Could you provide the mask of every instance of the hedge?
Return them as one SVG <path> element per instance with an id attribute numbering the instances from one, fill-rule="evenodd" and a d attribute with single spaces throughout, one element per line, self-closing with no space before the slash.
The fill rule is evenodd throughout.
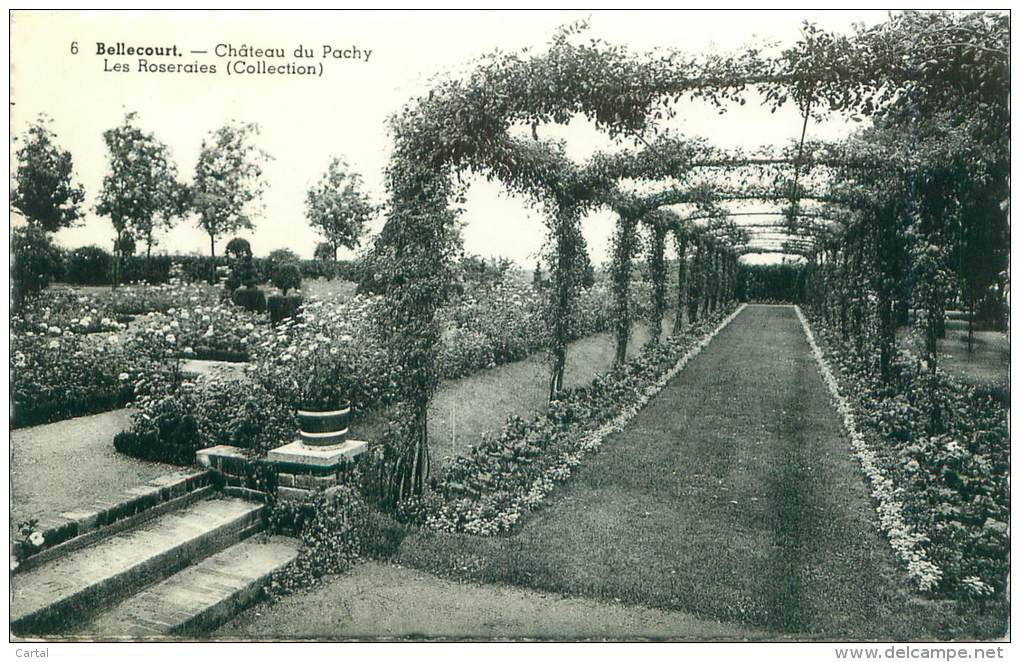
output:
<path id="1" fill-rule="evenodd" d="M 172 264 L 179 264 L 186 280 L 199 281 L 208 279 L 213 263 L 218 267 L 229 267 L 231 260 L 225 256 L 218 257 L 187 255 L 164 255 L 150 256 L 137 255 L 125 257 L 122 266 L 122 283 L 133 283 L 164 284 L 169 282 Z M 64 277 L 67 283 L 75 285 L 112 285 L 112 270 L 113 256 L 102 248 L 91 246 L 68 251 L 65 256 L 67 267 Z M 362 267 L 355 260 L 343 260 L 335 262 L 316 260 L 303 260 L 298 263 L 303 278 L 310 279 L 321 278 L 357 281 L 361 278 Z M 273 263 L 267 258 L 252 258 L 256 282 L 261 284 L 268 283 Z"/>

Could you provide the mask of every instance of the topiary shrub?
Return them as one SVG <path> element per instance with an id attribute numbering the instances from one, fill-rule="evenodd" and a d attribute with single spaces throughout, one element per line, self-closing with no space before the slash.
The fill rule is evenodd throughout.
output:
<path id="1" fill-rule="evenodd" d="M 297 263 L 293 262 L 274 264 L 270 277 L 273 285 L 280 289 L 286 298 L 289 290 L 300 288 L 302 280 L 301 270 Z"/>
<path id="2" fill-rule="evenodd" d="M 250 288 L 255 284 L 255 272 L 250 243 L 243 238 L 235 237 L 229 241 L 224 252 L 231 260 L 229 273 L 225 283 L 226 288 L 232 292 L 242 286 Z"/>
<path id="3" fill-rule="evenodd" d="M 225 254 L 230 257 L 239 257 L 245 255 L 252 255 L 252 251 L 250 243 L 245 239 L 239 237 L 235 237 L 228 242 L 225 248 Z"/>
<path id="4" fill-rule="evenodd" d="M 109 252 L 97 246 L 85 246 L 74 250 L 68 255 L 65 276 L 68 283 L 80 285 L 107 285 L 111 283 L 113 263 L 113 257 Z"/>
<path id="5" fill-rule="evenodd" d="M 11 241 L 12 263 L 11 267 L 12 291 L 15 310 L 26 297 L 40 292 L 61 275 L 63 268 L 63 262 L 60 250 L 55 246 L 47 233 L 37 226 L 28 226 L 13 230 Z"/>
<path id="6" fill-rule="evenodd" d="M 267 308 L 267 301 L 264 293 L 259 289 L 255 287 L 247 287 L 234 290 L 231 296 L 231 301 L 235 304 L 253 312 L 265 312 Z"/>
<path id="7" fill-rule="evenodd" d="M 230 266 L 230 270 L 225 285 L 229 291 L 233 291 L 240 287 L 253 288 L 256 282 L 256 273 L 251 254 L 242 254 L 234 259 Z"/>
<path id="8" fill-rule="evenodd" d="M 303 301 L 303 298 L 299 296 L 284 296 L 274 295 L 267 298 L 267 305 L 270 316 L 270 320 L 272 324 L 276 324 L 287 318 L 295 316 Z"/>

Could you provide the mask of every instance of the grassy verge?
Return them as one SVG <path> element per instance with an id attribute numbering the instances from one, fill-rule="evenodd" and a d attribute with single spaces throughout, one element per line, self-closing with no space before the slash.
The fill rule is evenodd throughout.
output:
<path id="1" fill-rule="evenodd" d="M 298 640 L 401 639 L 568 640 L 754 639 L 763 636 L 758 631 L 694 617 L 680 612 L 659 610 L 566 597 L 530 590 L 488 585 L 471 585 L 445 580 L 411 569 L 388 564 L 363 562 L 342 576 L 330 577 L 309 591 L 272 605 L 264 605 L 248 610 L 209 635 L 214 640 Z"/>
<path id="2" fill-rule="evenodd" d="M 946 323 L 946 337 L 937 341 L 940 366 L 948 373 L 973 386 L 1009 389 L 1009 342 L 1007 336 L 1001 332 L 980 330 L 975 332 L 972 347 L 968 346 L 967 322 L 949 319 Z M 897 332 L 897 340 L 899 345 L 917 355 L 922 353 L 921 343 L 909 327 L 901 327 Z"/>
<path id="3" fill-rule="evenodd" d="M 485 435 L 498 432 L 510 415 L 518 415 L 526 418 L 545 409 L 548 403 L 548 365 L 544 353 L 538 353 L 523 360 L 480 371 L 468 377 L 442 383 L 430 404 L 429 413 L 430 450 L 433 466 L 441 466 L 451 458 L 464 453 Z M 572 386 L 590 382 L 597 373 L 609 371 L 615 356 L 615 341 L 610 333 L 600 333 L 580 339 L 570 344 L 567 355 L 566 384 Z M 369 415 L 352 427 L 353 435 L 368 439 L 380 439 L 385 428 L 385 411 Z M 647 324 L 637 323 L 628 348 L 628 356 L 634 357 L 649 338 Z M 668 333 L 671 327 L 667 324 L 663 334 Z"/>
<path id="4" fill-rule="evenodd" d="M 793 309 L 760 307 L 746 310 L 622 432 L 608 439 L 602 451 L 509 538 L 483 538 L 462 534 L 412 533 L 400 544 L 397 561 L 443 576 L 541 589 L 564 594 L 674 610 L 762 627 L 778 637 L 854 639 L 916 639 L 999 636 L 1006 621 L 1003 613 L 919 600 L 906 593 L 888 547 L 875 528 L 868 496 Z"/>

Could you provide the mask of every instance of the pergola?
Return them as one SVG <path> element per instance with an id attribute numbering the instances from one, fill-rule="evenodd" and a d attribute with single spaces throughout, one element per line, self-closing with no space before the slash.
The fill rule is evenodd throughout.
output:
<path id="1" fill-rule="evenodd" d="M 625 356 L 631 321 L 629 286 L 639 223 L 650 229 L 648 261 L 653 281 L 653 330 L 662 329 L 668 267 L 662 257 L 669 234 L 677 248 L 677 309 L 694 319 L 713 313 L 733 297 L 738 257 L 755 253 L 803 257 L 813 271 L 817 297 L 840 298 L 842 308 L 857 307 L 842 318 L 863 325 L 865 296 L 850 289 L 876 286 L 880 312 L 891 306 L 892 292 L 886 281 L 862 276 L 867 262 L 895 276 L 897 267 L 883 251 L 903 223 L 920 216 L 917 232 L 935 242 L 940 213 L 916 181 L 950 171 L 957 152 L 977 153 L 964 140 L 905 143 L 881 133 L 829 144 L 806 140 L 812 116 L 822 113 L 873 114 L 921 94 L 942 113 L 958 110 L 957 89 L 1008 118 L 1008 104 L 983 76 L 960 68 L 948 84 L 926 63 L 933 55 L 970 63 L 975 52 L 960 47 L 946 55 L 937 30 L 909 46 L 889 42 L 886 32 L 862 30 L 850 37 L 806 29 L 803 39 L 770 58 L 754 48 L 728 57 L 690 58 L 678 52 L 638 55 L 602 41 L 578 41 L 579 26 L 567 26 L 542 53 L 493 53 L 464 79 L 444 80 L 393 118 L 395 150 L 388 176 L 390 215 L 375 251 L 389 281 L 384 308 L 395 361 L 403 367 L 402 397 L 409 409 L 410 440 L 397 454 L 392 481 L 395 498 L 421 493 L 428 472 L 427 403 L 438 382 L 434 361 L 439 334 L 434 317 L 449 278 L 457 212 L 453 205 L 464 196 L 463 173 L 477 173 L 535 201 L 543 210 L 551 247 L 549 307 L 550 399 L 562 388 L 570 322 L 580 282 L 578 270 L 585 247 L 579 225 L 588 211 L 607 207 L 619 216 L 612 242 L 612 277 L 618 357 Z M 770 108 L 793 102 L 804 118 L 801 130 L 788 148 L 752 154 L 727 151 L 658 129 L 690 97 L 720 105 L 745 102 L 748 88 L 756 89 Z M 565 124 L 580 115 L 619 142 L 634 145 L 611 153 L 597 153 L 584 163 L 571 162 L 560 143 L 539 138 L 538 126 Z M 985 47 L 986 66 L 1007 68 L 1000 24 L 986 27 L 994 47 Z M 934 269 L 921 260 L 923 291 L 938 291 Z M 883 311 L 878 317 L 885 361 L 889 350 L 889 324 Z M 769 205 L 767 210 L 747 211 L 746 204 Z"/>

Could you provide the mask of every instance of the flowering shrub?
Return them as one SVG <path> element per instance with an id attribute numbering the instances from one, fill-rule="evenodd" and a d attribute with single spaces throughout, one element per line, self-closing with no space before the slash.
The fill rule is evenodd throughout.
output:
<path id="1" fill-rule="evenodd" d="M 363 527 L 368 512 L 357 492 L 348 486 L 342 485 L 314 493 L 307 499 L 299 501 L 278 501 L 271 497 L 267 517 L 269 530 L 275 533 L 298 533 L 302 543 L 296 560 L 274 574 L 265 590 L 269 597 L 279 597 L 316 584 L 322 577 L 343 572 L 360 556 L 361 544 L 359 532 Z"/>
<path id="2" fill-rule="evenodd" d="M 281 400 L 295 406 L 300 403 L 310 406 L 332 405 L 344 399 L 352 401 L 355 413 L 364 412 L 389 403 L 392 396 L 392 371 L 372 320 L 376 297 L 358 296 L 343 302 L 326 299 L 314 299 L 303 306 L 299 317 L 287 319 L 261 336 L 258 343 L 252 346 L 251 377 Z"/>
<path id="3" fill-rule="evenodd" d="M 934 389 L 927 372 L 919 372 L 915 363 L 906 356 L 894 361 L 892 383 L 882 384 L 869 368 L 871 358 L 831 341 L 824 343 L 835 366 L 833 370 L 802 316 L 819 367 L 845 424 L 854 450 L 869 481 L 882 528 L 915 586 L 920 590 L 977 599 L 1000 593 L 1007 587 L 1009 542 L 1009 440 L 1007 412 L 992 398 L 939 372 Z M 935 433 L 929 427 L 933 393 L 943 414 L 946 430 Z M 835 337 L 823 322 L 811 320 L 825 341 Z"/>
<path id="4" fill-rule="evenodd" d="M 30 306 L 25 306 L 11 317 L 11 329 L 15 331 L 54 335 L 62 335 L 65 331 L 77 334 L 85 334 L 105 332 L 116 332 L 125 329 L 126 325 L 117 320 L 117 315 L 107 301 L 93 295 L 82 294 L 69 290 L 47 290 L 32 299 Z"/>
<path id="5" fill-rule="evenodd" d="M 33 518 L 17 523 L 17 538 L 12 541 L 11 547 L 10 568 L 11 572 L 15 571 L 25 559 L 41 550 L 46 542 L 43 532 L 38 530 L 39 522 L 37 518 Z"/>
<path id="6" fill-rule="evenodd" d="M 64 289 L 48 289 L 32 299 L 32 306 L 12 317 L 11 324 L 13 329 L 23 331 L 45 332 L 54 327 L 74 333 L 89 333 L 121 331 L 128 327 L 125 319 L 154 312 L 167 313 L 204 307 L 211 308 L 218 306 L 223 298 L 222 289 L 203 284 L 184 284 L 176 279 L 168 284 L 155 286 L 125 287 L 110 291 L 96 293 Z"/>
<path id="7" fill-rule="evenodd" d="M 258 343 L 252 345 L 253 377 L 284 401 L 314 403 L 350 399 L 357 415 L 394 403 L 397 368 L 391 364 L 376 321 L 381 297 L 361 294 L 345 300 L 332 298 L 312 299 L 304 304 L 297 318 L 282 321 L 277 327 L 260 335 Z M 439 371 L 443 378 L 454 379 L 527 356 L 544 347 L 547 341 L 541 291 L 530 284 L 510 279 L 470 285 L 464 294 L 439 311 L 444 332 L 439 357 Z M 604 330 L 608 320 L 608 295 L 597 286 L 582 295 L 575 335 L 580 336 Z"/>
<path id="8" fill-rule="evenodd" d="M 115 437 L 115 447 L 126 454 L 145 459 L 180 464 L 194 463 L 195 452 L 203 448 L 224 444 L 251 450 L 253 455 L 261 455 L 296 435 L 297 426 L 289 404 L 279 400 L 259 385 L 215 376 L 203 376 L 174 385 L 175 377 L 167 374 L 156 376 L 149 374 L 136 381 L 136 390 L 140 393 L 134 403 L 138 410 L 132 417 L 131 429 Z"/>
<path id="9" fill-rule="evenodd" d="M 104 411 L 125 405 L 133 397 L 132 373 L 137 360 L 122 345 L 116 335 L 100 340 L 53 327 L 44 334 L 31 331 L 12 333 L 10 362 L 12 411 L 11 427 L 34 425 Z"/>
<path id="10" fill-rule="evenodd" d="M 492 367 L 521 359 L 545 347 L 548 341 L 548 330 L 543 317 L 542 291 L 531 284 L 508 278 L 471 285 L 454 303 L 440 311 L 440 322 L 445 330 L 439 358 L 441 375 L 448 379 L 462 377 L 485 367 Z M 580 292 L 572 337 L 577 338 L 606 330 L 608 324 L 609 296 L 605 286 L 599 285 Z"/>
<path id="11" fill-rule="evenodd" d="M 247 358 L 250 347 L 261 339 L 268 327 L 265 317 L 231 304 L 218 302 L 214 304 L 197 305 L 187 308 L 171 308 L 164 312 L 151 312 L 131 323 L 130 333 L 138 342 L 144 343 L 147 338 L 162 338 L 171 343 L 181 355 L 200 358 Z"/>
<path id="12" fill-rule="evenodd" d="M 498 436 L 474 447 L 468 455 L 457 458 L 434 479 L 432 492 L 423 499 L 402 505 L 402 516 L 438 530 L 494 535 L 507 533 L 524 513 L 538 507 L 557 482 L 565 481 L 586 455 L 599 448 L 605 436 L 620 429 L 686 365 L 738 313 L 739 309 L 720 321 L 721 314 L 692 326 L 666 344 L 647 346 L 637 358 L 595 379 L 590 385 L 568 389 L 541 415 L 530 421 L 511 417 Z"/>

